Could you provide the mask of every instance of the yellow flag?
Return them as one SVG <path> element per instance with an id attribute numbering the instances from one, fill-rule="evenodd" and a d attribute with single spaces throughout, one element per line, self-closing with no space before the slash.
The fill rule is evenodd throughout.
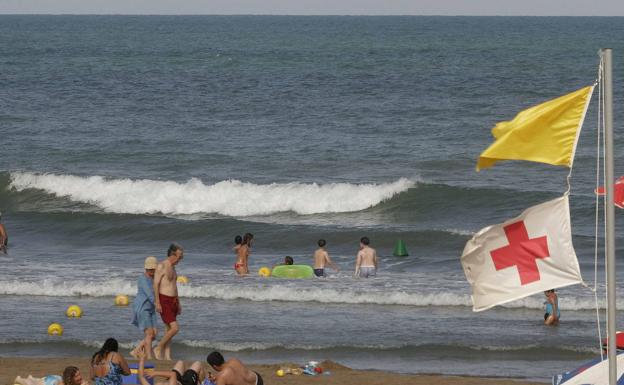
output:
<path id="1" fill-rule="evenodd" d="M 594 86 L 589 86 L 576 91 L 521 111 L 513 120 L 499 123 L 492 129 L 492 134 L 497 140 L 480 155 L 477 165 L 477 170 L 490 167 L 500 160 L 524 160 L 571 167 L 572 165 L 578 137 L 593 90 Z"/>

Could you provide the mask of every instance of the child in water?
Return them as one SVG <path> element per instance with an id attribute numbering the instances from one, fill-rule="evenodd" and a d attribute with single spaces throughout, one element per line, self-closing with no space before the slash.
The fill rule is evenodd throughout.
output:
<path id="1" fill-rule="evenodd" d="M 556 294 L 554 289 L 544 291 L 547 301 L 545 302 L 546 308 L 545 306 L 544 323 L 546 325 L 558 325 L 560 317 L 560 313 L 557 294 Z"/>

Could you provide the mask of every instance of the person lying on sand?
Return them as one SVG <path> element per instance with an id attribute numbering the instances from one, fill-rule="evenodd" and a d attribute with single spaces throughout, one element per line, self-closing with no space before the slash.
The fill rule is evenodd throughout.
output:
<path id="1" fill-rule="evenodd" d="M 69 366 L 64 369 L 62 376 L 54 375 L 50 375 L 40 378 L 33 377 L 30 375 L 26 378 L 24 378 L 17 376 L 14 381 L 15 384 L 24 385 L 77 385 L 88 384 L 83 379 L 78 368 L 74 366 Z"/>
<path id="2" fill-rule="evenodd" d="M 225 361 L 223 356 L 218 351 L 214 351 L 207 356 L 207 361 L 211 367 L 218 371 L 217 375 L 213 377 L 210 373 L 208 378 L 217 385 L 264 385 L 263 380 L 259 373 L 253 371 L 244 366 L 240 360 L 233 358 Z"/>
<path id="3" fill-rule="evenodd" d="M 201 384 L 205 376 L 205 374 L 201 363 L 197 361 L 194 362 L 186 369 L 183 361 L 177 361 L 171 371 L 155 371 L 152 373 L 146 375 L 144 367 L 145 363 L 145 354 L 143 350 L 136 352 L 139 357 L 138 379 L 142 385 L 152 385 L 147 381 L 146 376 L 151 377 L 163 377 L 166 381 L 155 381 L 153 385 L 196 385 Z"/>

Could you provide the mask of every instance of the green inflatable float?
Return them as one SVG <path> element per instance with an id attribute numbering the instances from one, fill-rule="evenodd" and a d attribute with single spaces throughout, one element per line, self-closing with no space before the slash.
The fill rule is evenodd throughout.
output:
<path id="1" fill-rule="evenodd" d="M 312 267 L 307 265 L 280 265 L 273 268 L 271 275 L 273 277 L 279 278 L 298 279 L 304 279 L 313 278 L 314 274 Z"/>

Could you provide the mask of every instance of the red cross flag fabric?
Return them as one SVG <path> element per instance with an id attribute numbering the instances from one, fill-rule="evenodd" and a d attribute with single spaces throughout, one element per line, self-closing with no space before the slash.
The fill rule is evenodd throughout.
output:
<path id="1" fill-rule="evenodd" d="M 568 195 L 529 208 L 519 216 L 500 224 L 489 226 L 477 232 L 465 246 L 461 260 L 465 275 L 472 288 L 473 311 L 480 311 L 550 289 L 566 286 L 582 282 L 578 261 L 572 244 Z"/>

